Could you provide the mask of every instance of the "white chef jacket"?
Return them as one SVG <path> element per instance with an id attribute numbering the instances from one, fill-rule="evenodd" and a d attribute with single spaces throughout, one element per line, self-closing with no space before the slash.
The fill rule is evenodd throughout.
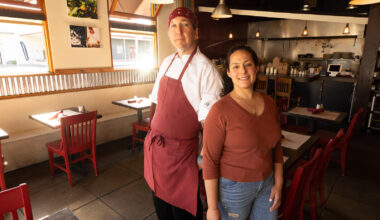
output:
<path id="1" fill-rule="evenodd" d="M 223 86 L 222 83 L 221 76 L 214 64 L 197 48 L 197 51 L 188 66 L 181 80 L 182 85 L 185 95 L 197 114 L 198 116 L 198 120 L 201 121 L 205 119 L 211 107 L 220 97 L 220 93 Z M 178 79 L 183 69 L 183 68 L 190 56 L 190 55 L 183 55 L 181 58 L 177 55 L 165 76 L 175 79 Z M 155 84 L 149 97 L 152 102 L 157 103 L 157 96 L 159 87 L 159 83 L 175 54 L 172 54 L 164 59 L 159 70 Z"/>

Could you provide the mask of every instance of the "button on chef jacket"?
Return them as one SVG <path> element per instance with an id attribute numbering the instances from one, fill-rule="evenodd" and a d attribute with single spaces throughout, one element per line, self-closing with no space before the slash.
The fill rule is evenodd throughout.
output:
<path id="1" fill-rule="evenodd" d="M 205 119 L 212 105 L 219 99 L 221 90 L 223 86 L 222 83 L 221 76 L 214 64 L 197 48 L 197 51 L 194 56 L 184 74 L 181 81 L 186 97 L 197 114 L 199 122 Z M 182 59 L 177 55 L 165 76 L 175 79 L 178 79 L 184 66 L 189 58 L 190 54 L 186 55 L 182 55 Z M 175 54 L 172 54 L 164 59 L 159 70 L 156 81 L 151 94 L 149 97 L 151 101 L 157 104 L 157 95 L 159 87 L 159 83 Z"/>

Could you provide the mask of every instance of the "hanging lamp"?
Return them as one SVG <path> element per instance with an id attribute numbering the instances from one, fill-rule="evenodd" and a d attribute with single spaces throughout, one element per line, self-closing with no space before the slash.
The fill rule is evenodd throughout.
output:
<path id="1" fill-rule="evenodd" d="M 310 9 L 310 4 L 305 0 L 304 2 L 303 0 L 302 9 L 300 10 L 305 11 L 309 11 Z"/>
<path id="2" fill-rule="evenodd" d="M 307 24 L 307 20 L 305 26 L 305 27 L 302 33 L 302 36 L 308 36 L 308 31 Z"/>
<path id="3" fill-rule="evenodd" d="M 214 10 L 211 16 L 213 18 L 231 18 L 232 16 L 232 14 L 229 8 L 225 5 L 224 0 L 220 0 L 219 4 L 217 6 Z"/>
<path id="4" fill-rule="evenodd" d="M 349 2 L 349 4 L 356 5 L 366 5 L 371 4 L 380 3 L 380 0 L 353 0 Z"/>
<path id="5" fill-rule="evenodd" d="M 170 4 L 174 3 L 174 0 L 150 0 L 150 3 L 155 4 Z"/>
<path id="6" fill-rule="evenodd" d="M 350 32 L 350 30 L 349 23 L 347 23 L 344 29 L 343 34 L 349 34 Z"/>
<path id="7" fill-rule="evenodd" d="M 256 38 L 260 38 L 260 24 L 258 24 L 258 30 L 255 35 Z"/>

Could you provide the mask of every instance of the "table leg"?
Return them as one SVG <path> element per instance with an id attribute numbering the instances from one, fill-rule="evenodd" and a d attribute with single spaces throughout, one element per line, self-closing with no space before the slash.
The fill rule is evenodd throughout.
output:
<path id="1" fill-rule="evenodd" d="M 138 109 L 137 112 L 138 121 L 142 121 L 142 109 Z"/>

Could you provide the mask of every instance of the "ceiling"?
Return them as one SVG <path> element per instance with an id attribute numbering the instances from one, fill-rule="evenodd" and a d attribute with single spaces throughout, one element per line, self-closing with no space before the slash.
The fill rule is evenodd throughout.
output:
<path id="1" fill-rule="evenodd" d="M 312 5 L 316 5 L 311 10 L 306 12 L 301 10 L 304 0 L 225 0 L 225 4 L 231 9 L 257 10 L 264 11 L 286 12 L 295 13 L 309 14 L 330 15 L 348 16 L 359 17 L 368 17 L 369 6 L 359 6 L 354 9 L 346 9 L 348 4 L 349 0 L 307 0 Z M 197 0 L 196 2 L 197 6 L 214 7 L 218 6 L 219 0 Z M 252 21 L 259 20 L 259 18 L 245 16 L 245 19 Z"/>

